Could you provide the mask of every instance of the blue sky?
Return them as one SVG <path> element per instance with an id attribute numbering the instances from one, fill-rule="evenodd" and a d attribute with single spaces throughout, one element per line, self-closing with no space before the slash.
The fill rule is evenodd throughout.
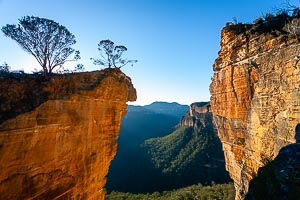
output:
<path id="1" fill-rule="evenodd" d="M 197 101 L 208 101 L 210 97 L 209 86 L 213 75 L 212 66 L 219 50 L 220 32 L 226 22 L 232 22 L 234 17 L 239 22 L 249 23 L 258 17 L 270 12 L 275 13 L 277 8 L 282 7 L 286 0 L 253 0 L 249 1 L 241 0 L 208 0 L 204 1 L 200 0 L 41 0 L 0 0 L 0 26 L 18 23 L 18 19 L 26 15 L 31 15 L 51 19 L 68 28 L 76 37 L 77 42 L 75 46 L 81 53 L 82 59 L 78 62 L 84 64 L 86 71 L 97 70 L 101 68 L 92 64 L 91 57 L 98 58 L 97 45 L 101 39 L 109 39 L 120 45 L 128 47 L 125 57 L 139 60 L 133 67 L 127 66 L 121 69 L 131 78 L 138 93 L 138 100 L 133 104 L 144 105 L 156 101 L 178 102 L 182 104 L 190 104 Z M 14 70 L 22 69 L 29 73 L 35 68 L 40 68 L 38 64 L 33 57 L 25 52 L 12 40 L 4 36 L 1 31 L 0 36 L 0 64 L 7 62 Z M 290 1 L 294 5 L 299 6 L 300 0 Z M 74 66 L 77 64 L 72 62 L 69 66 Z"/>

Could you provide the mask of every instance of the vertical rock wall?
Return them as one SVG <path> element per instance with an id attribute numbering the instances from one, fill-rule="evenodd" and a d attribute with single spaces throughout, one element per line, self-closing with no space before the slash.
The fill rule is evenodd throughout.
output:
<path id="1" fill-rule="evenodd" d="M 275 158 L 281 148 L 291 143 L 295 143 L 295 127 L 300 121 L 300 45 L 298 40 L 290 37 L 286 34 L 274 34 L 263 32 L 258 32 L 251 34 L 248 32 L 238 32 L 227 27 L 222 30 L 221 45 L 221 49 L 217 58 L 214 64 L 214 74 L 210 88 L 211 94 L 211 106 L 219 136 L 223 145 L 226 163 L 226 167 L 234 181 L 237 193 L 235 199 L 243 199 L 248 189 L 249 182 L 256 174 L 259 168 Z"/>
<path id="2" fill-rule="evenodd" d="M 4 121 L 0 125 L 0 199 L 104 199 L 106 178 L 110 163 L 116 153 L 118 135 L 122 118 L 126 113 L 126 102 L 136 100 L 136 92 L 129 78 L 117 70 L 106 70 L 106 71 L 77 74 L 54 77 L 40 86 L 38 91 L 30 91 L 34 93 L 46 93 L 42 100 L 38 99 L 38 94 L 36 101 L 43 101 L 39 105 L 24 113 Z M 20 85 L 21 80 L 11 79 L 6 94 L 11 93 L 14 88 L 23 87 L 36 88 L 31 85 Z M 3 93 L 2 93 L 8 102 L 16 101 Z M 16 106 L 21 110 L 22 106 Z M 31 103 L 25 101 L 24 104 Z M 6 109 L 15 109 L 11 107 Z M 8 83 L 4 81 L 2 84 Z"/>
<path id="3" fill-rule="evenodd" d="M 200 132 L 201 131 L 205 128 L 209 127 L 210 131 L 212 134 L 216 132 L 216 131 L 213 124 L 213 118 L 211 110 L 211 107 L 209 102 L 195 102 L 190 105 L 188 113 L 183 117 L 182 118 L 180 122 L 180 126 L 183 127 L 181 126 L 193 127 L 196 132 Z"/>

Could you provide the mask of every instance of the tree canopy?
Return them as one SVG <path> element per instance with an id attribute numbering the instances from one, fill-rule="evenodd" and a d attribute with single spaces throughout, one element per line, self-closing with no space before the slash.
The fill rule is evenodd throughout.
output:
<path id="1" fill-rule="evenodd" d="M 51 74 L 54 68 L 58 67 L 62 67 L 65 62 L 70 61 L 74 61 L 80 59 L 79 52 L 70 47 L 76 43 L 75 37 L 67 28 L 52 20 L 31 16 L 26 16 L 19 19 L 19 25 L 11 24 L 13 25 L 8 24 L 2 28 L 3 33 L 8 37 L 16 41 L 22 48 L 24 50 L 35 57 L 35 58 L 41 66 L 45 75 Z M 68 59 L 74 52 L 74 57 L 68 60 Z"/>
<path id="2" fill-rule="evenodd" d="M 110 68 L 114 67 L 115 68 L 121 68 L 126 65 L 131 63 L 132 64 L 138 61 L 136 60 L 130 60 L 122 58 L 123 53 L 128 50 L 127 49 L 125 46 L 121 45 L 116 46 L 111 40 L 107 39 L 108 40 L 101 40 L 98 45 L 98 49 L 100 53 L 101 58 L 99 59 L 90 58 L 95 62 L 92 62 L 96 65 L 101 65 Z"/>

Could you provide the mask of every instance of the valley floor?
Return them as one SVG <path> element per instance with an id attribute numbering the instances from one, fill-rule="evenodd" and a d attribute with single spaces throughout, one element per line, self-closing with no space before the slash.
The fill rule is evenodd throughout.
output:
<path id="1" fill-rule="evenodd" d="M 149 194 L 137 194 L 117 192 L 112 192 L 106 195 L 105 200 L 205 200 L 233 200 L 235 196 L 235 190 L 233 184 L 217 184 L 210 186 L 203 186 L 200 184 L 196 185 L 190 186 L 180 189 L 169 191 L 165 191 L 160 193 L 156 192 Z"/>

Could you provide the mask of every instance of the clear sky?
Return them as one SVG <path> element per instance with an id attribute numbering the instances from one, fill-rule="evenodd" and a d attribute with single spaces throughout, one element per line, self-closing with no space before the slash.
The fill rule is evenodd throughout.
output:
<path id="1" fill-rule="evenodd" d="M 0 27 L 9 24 L 16 24 L 22 16 L 30 15 L 51 19 L 63 25 L 76 36 L 77 42 L 75 46 L 81 53 L 82 59 L 78 62 L 84 64 L 86 71 L 98 70 L 101 66 L 95 66 L 90 59 L 91 57 L 98 58 L 97 45 L 101 39 L 109 39 L 120 45 L 125 45 L 129 49 L 124 55 L 130 59 L 136 59 L 139 61 L 132 67 L 127 65 L 121 70 L 132 78 L 133 83 L 137 90 L 138 98 L 134 104 L 143 105 L 156 101 L 177 102 L 183 104 L 190 104 L 197 101 L 206 101 L 210 99 L 209 87 L 213 73 L 212 66 L 219 50 L 220 32 L 226 22 L 233 22 L 234 17 L 238 22 L 250 23 L 258 17 L 270 12 L 276 13 L 276 8 L 282 7 L 284 0 L 150 0 L 0 0 Z M 35 68 L 40 68 L 37 62 L 33 57 L 25 52 L 11 39 L 4 36 L 1 31 L 0 36 L 0 64 L 7 62 L 13 70 L 22 69 L 29 73 Z M 292 4 L 299 6 L 300 0 L 290 0 Z M 77 65 L 72 62 L 72 66 Z"/>

